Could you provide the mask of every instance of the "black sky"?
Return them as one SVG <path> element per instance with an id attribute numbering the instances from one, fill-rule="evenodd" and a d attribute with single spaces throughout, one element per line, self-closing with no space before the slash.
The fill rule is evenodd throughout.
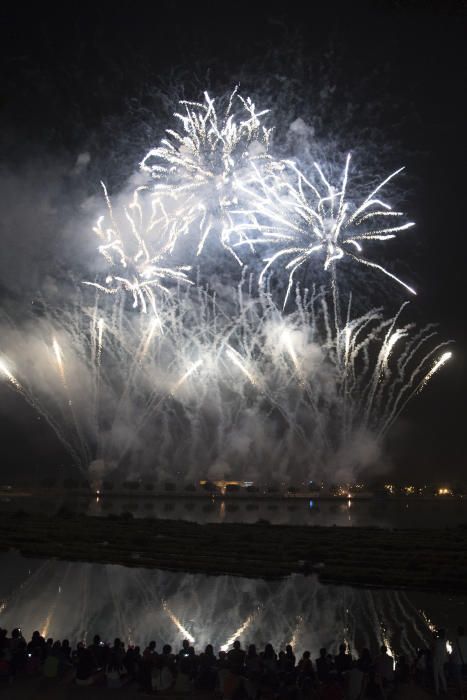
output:
<path id="1" fill-rule="evenodd" d="M 110 129 L 120 117 L 123 128 L 137 124 L 138 112 L 145 116 L 152 103 L 147 86 L 177 75 L 189 92 L 193 82 L 202 89 L 201 81 L 191 76 L 209 75 L 210 84 L 227 83 L 244 65 L 256 70 L 271 49 L 293 51 L 294 41 L 302 57 L 300 75 L 287 77 L 307 80 L 313 65 L 326 64 L 328 48 L 332 45 L 339 61 L 340 78 L 350 86 L 369 83 L 373 93 L 357 90 L 358 99 L 382 104 L 374 118 L 397 146 L 395 162 L 405 161 L 414 181 L 409 203 L 411 216 L 417 221 L 417 244 L 408 265 L 420 291 L 416 303 L 421 319 L 439 322 L 443 337 L 455 339 L 454 359 L 421 398 L 412 404 L 390 439 L 389 450 L 397 474 L 465 480 L 466 383 L 465 274 L 466 258 L 466 93 L 467 43 L 465 2 L 354 2 L 322 9 L 319 3 L 284 3 L 238 2 L 230 4 L 215 2 L 185 3 L 175 2 L 106 4 L 65 4 L 53 11 L 42 4 L 30 12 L 21 6 L 0 11 L 2 83 L 0 88 L 1 162 L 3 173 L 26 167 L 30 157 L 45 158 L 45 154 L 75 157 L 91 133 L 101 144 L 101 161 L 110 160 L 121 147 L 119 163 L 130 172 L 141 153 L 140 147 L 151 125 L 141 123 L 141 142 L 128 150 L 131 133 L 126 141 Z M 1 472 L 6 474 L 38 464 L 49 466 L 62 457 L 51 435 L 36 431 L 33 413 L 23 410 L 20 398 L 9 395 L 0 386 L 0 436 L 3 444 Z M 129 121 L 128 106 L 133 105 L 135 117 Z M 383 80 L 368 80 L 374 73 Z"/>

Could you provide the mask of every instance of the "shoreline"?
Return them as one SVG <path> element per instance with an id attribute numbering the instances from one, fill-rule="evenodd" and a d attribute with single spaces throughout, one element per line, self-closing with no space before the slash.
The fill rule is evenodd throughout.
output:
<path id="1" fill-rule="evenodd" d="M 299 501 L 328 502 L 369 502 L 389 504 L 399 502 L 459 502 L 465 500 L 467 504 L 467 496 L 454 494 L 446 496 L 434 495 L 386 495 L 370 494 L 334 495 L 325 494 L 321 495 L 300 492 L 295 494 L 281 493 L 236 493 L 214 494 L 207 492 L 187 492 L 179 491 L 157 492 L 141 490 L 135 491 L 93 491 L 89 490 L 75 491 L 69 491 L 65 489 L 37 489 L 26 491 L 0 491 L 0 499 L 54 499 L 59 497 L 65 501 L 72 498 L 79 500 L 93 500 L 98 496 L 100 500 L 126 499 L 137 500 L 149 500 L 212 501 L 218 502 L 227 501 L 241 501 L 264 502 L 272 501 L 289 502 Z"/>
<path id="2" fill-rule="evenodd" d="M 72 514 L 66 512 L 50 515 L 19 513 L 0 513 L 0 551 L 15 549 L 26 557 L 49 558 L 216 575 L 231 575 L 251 578 L 278 579 L 294 574 L 317 574 L 321 583 L 355 586 L 439 592 L 451 594 L 467 594 L 467 527 L 444 528 L 439 530 L 360 527 L 272 525 L 262 519 L 253 524 L 231 523 L 210 523 L 201 525 L 190 521 L 134 518 L 130 515 L 101 517 Z"/>

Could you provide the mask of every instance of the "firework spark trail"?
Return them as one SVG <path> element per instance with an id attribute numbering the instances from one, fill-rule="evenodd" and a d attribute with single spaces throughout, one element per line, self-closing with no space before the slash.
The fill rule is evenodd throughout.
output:
<path id="1" fill-rule="evenodd" d="M 59 601 L 59 596 L 67 578 L 71 574 L 72 564 L 68 562 L 60 579 L 61 583 L 60 583 L 49 608 L 45 619 L 42 625 L 40 625 L 40 635 L 46 639 L 49 637 L 50 629 L 53 620 L 56 614 L 57 605 Z M 23 590 L 23 596 L 24 594 L 24 588 Z M 42 569 L 41 573 L 43 573 Z"/>
<path id="2" fill-rule="evenodd" d="M 169 286 L 179 282 L 193 284 L 186 275 L 191 266 L 183 265 L 171 267 L 168 261 L 168 247 L 164 240 L 164 234 L 161 228 L 163 221 L 154 219 L 154 206 L 147 222 L 144 217 L 143 207 L 140 201 L 141 193 L 146 188 L 137 188 L 133 194 L 133 198 L 128 207 L 124 207 L 124 219 L 125 229 L 118 226 L 106 187 L 101 182 L 107 204 L 111 226 L 105 227 L 105 216 L 100 216 L 93 230 L 104 243 L 98 246 L 98 250 L 104 257 L 112 270 L 122 271 L 107 276 L 104 284 L 85 280 L 84 284 L 95 288 L 107 294 L 116 295 L 122 288 L 132 295 L 134 308 L 140 307 L 145 314 L 150 308 L 157 318 L 158 310 L 158 301 L 155 292 L 160 292 L 163 296 L 170 294 Z M 151 238 L 152 245 L 150 247 L 147 238 Z"/>
<path id="3" fill-rule="evenodd" d="M 302 628 L 304 624 L 304 620 L 302 616 L 298 615 L 300 616 L 297 616 L 296 624 L 291 635 L 290 640 L 287 644 L 291 646 L 293 650 L 296 646 L 298 637 Z"/>
<path id="4" fill-rule="evenodd" d="M 173 397 L 177 391 L 202 364 L 204 362 L 200 359 L 191 365 L 181 377 L 175 384 L 170 392 Z"/>
<path id="5" fill-rule="evenodd" d="M 304 463 L 293 467 L 302 478 L 310 471 L 310 458 L 325 472 L 337 453 L 348 451 L 356 435 L 367 432 L 381 439 L 408 400 L 420 390 L 448 358 L 445 354 L 427 373 L 426 364 L 439 351 L 425 337 L 432 339 L 433 330 L 413 332 L 411 324 L 398 324 L 399 314 L 388 320 L 376 309 L 352 320 L 350 312 L 338 337 L 329 319 L 330 311 L 322 291 L 297 292 L 294 309 L 284 318 L 269 293 L 253 297 L 242 287 L 229 314 L 207 295 L 187 288 L 161 310 L 159 319 L 153 318 L 149 324 L 143 315 L 125 315 L 123 295 L 120 310 L 103 298 L 103 306 L 56 312 L 50 322 L 55 327 L 60 326 L 61 342 L 52 346 L 60 380 L 58 391 L 39 394 L 38 404 L 45 402 L 53 426 L 67 420 L 66 412 L 59 418 L 55 416 L 58 407 L 69 402 L 70 394 L 80 388 L 80 396 L 71 402 L 77 420 L 70 423 L 78 438 L 81 468 L 87 468 L 80 440 L 86 444 L 86 454 L 111 465 L 125 464 L 139 438 L 150 425 L 157 438 L 157 448 L 166 463 L 184 458 L 183 474 L 194 477 L 199 464 L 209 464 L 221 459 L 232 431 L 249 429 L 243 422 L 252 411 L 261 420 L 270 443 L 256 442 L 258 462 L 281 460 L 288 465 L 299 444 Z M 94 387 L 97 370 L 99 374 L 98 411 L 90 411 L 81 387 Z M 188 427 L 174 454 L 175 414 Z M 73 377 L 80 377 L 79 386 L 67 382 L 65 356 Z M 204 439 L 215 416 L 215 440 Z M 16 389 L 5 369 L 1 369 L 11 386 Z M 43 321 L 45 337 L 49 332 L 49 322 Z M 132 426 L 119 437 L 120 426 Z M 190 391 L 180 391 L 189 379 Z M 97 423 L 89 423 L 90 416 L 97 415 Z M 105 345 L 99 345 L 105 329 Z"/>
<path id="6" fill-rule="evenodd" d="M 442 366 L 452 358 L 452 351 L 444 352 L 425 376 L 419 381 L 420 375 L 427 361 L 437 352 L 452 341 L 447 341 L 437 345 L 435 348 L 426 353 L 421 362 L 416 366 L 411 375 L 405 382 L 402 389 L 397 395 L 393 397 L 393 404 L 386 410 L 385 419 L 382 423 L 379 435 L 383 435 L 396 420 L 403 411 L 412 398 L 423 390 L 434 375 Z M 415 382 L 416 384 L 415 389 L 411 390 Z"/>
<path id="7" fill-rule="evenodd" d="M 76 413 L 69 388 L 65 371 L 64 358 L 62 349 L 56 338 L 53 336 L 52 345 L 57 365 L 67 399 L 67 402 L 72 420 L 75 427 L 77 437 L 78 437 L 80 447 L 83 457 L 84 465 L 91 463 L 91 458 L 87 443 L 82 431 L 80 422 Z"/>
<path id="8" fill-rule="evenodd" d="M 276 463 L 290 468 L 298 444 L 304 456 L 301 469 L 308 474 L 311 462 L 328 469 L 337 453 L 349 452 L 353 441 L 366 431 L 380 441 L 407 404 L 451 357 L 450 351 L 436 357 L 444 342 L 433 347 L 435 332 L 431 325 L 417 331 L 411 323 L 400 324 L 401 310 L 389 320 L 377 308 L 353 319 L 349 300 L 346 319 L 341 319 L 337 266 L 343 257 L 376 268 L 411 291 L 415 291 L 382 266 L 361 256 L 364 242 L 388 241 L 414 225 L 381 198 L 381 191 L 402 169 L 393 172 L 366 196 L 356 196 L 348 156 L 338 183 L 327 167 L 315 162 L 306 176 L 303 166 L 290 160 L 275 160 L 270 152 L 271 130 L 264 126 L 253 102 L 233 92 L 228 101 L 217 103 L 205 92 L 204 102 L 181 102 L 184 112 L 176 115 L 181 131 L 168 130 L 167 137 L 142 160 L 141 170 L 153 179 L 135 189 L 127 205 L 114 207 L 103 183 L 107 212 L 93 227 L 99 242 L 98 250 L 111 267 L 107 279 L 84 283 L 98 290 L 93 311 L 79 303 L 51 311 L 37 327 L 49 327 L 61 387 L 54 393 L 40 385 L 39 402 L 23 379 L 19 380 L 1 359 L 0 370 L 11 386 L 44 416 L 84 470 L 94 454 L 114 465 L 122 464 L 150 424 L 166 463 L 184 453 L 189 475 L 200 462 L 207 466 L 223 458 L 230 436 L 246 430 L 258 463 Z M 201 256 L 196 283 L 187 277 L 191 266 L 174 264 L 181 237 L 195 239 L 196 255 L 212 253 L 206 241 L 214 237 L 241 263 L 250 263 L 234 251 L 257 255 L 256 248 L 266 252 L 259 276 L 242 271 L 240 283 L 221 284 L 221 292 L 202 287 Z M 316 257 L 322 257 L 324 269 L 331 271 L 331 293 L 297 288 L 292 300 L 296 272 Z M 287 278 L 282 311 L 268 281 L 277 266 Z M 252 416 L 260 420 L 264 443 L 248 434 Z M 152 311 L 150 320 L 126 310 L 127 295 L 140 312 Z M 185 447 L 178 436 L 177 425 L 184 425 Z M 215 434 L 208 449 L 205 436 Z M 90 410 L 86 392 L 93 396 Z M 189 379 L 189 390 L 180 391 Z"/>
<path id="9" fill-rule="evenodd" d="M 443 354 L 435 363 L 431 369 L 426 375 L 423 379 L 419 386 L 417 390 L 418 392 L 422 391 L 427 384 L 433 376 L 447 361 L 451 359 L 453 353 L 449 351 Z"/>
<path id="10" fill-rule="evenodd" d="M 195 644 L 195 639 L 182 624 L 180 620 L 172 611 L 169 607 L 165 599 L 162 604 L 163 609 L 166 614 L 176 627 L 177 627 L 184 637 L 186 639 L 191 643 L 189 644 Z"/>
<path id="11" fill-rule="evenodd" d="M 72 458 L 75 464 L 82 472 L 86 474 L 87 465 L 83 465 L 81 458 L 69 440 L 67 439 L 63 430 L 59 424 L 49 413 L 44 407 L 42 403 L 27 389 L 21 384 L 11 372 L 3 360 L 0 360 L 0 370 L 7 378 L 12 386 L 38 414 L 39 416 L 43 417 L 53 430 L 60 442 L 68 452 Z"/>
<path id="12" fill-rule="evenodd" d="M 220 646 L 221 651 L 227 652 L 231 646 L 240 636 L 246 632 L 257 615 L 260 609 L 258 606 L 257 610 L 250 614 L 232 634 L 223 645 Z"/>
<path id="13" fill-rule="evenodd" d="M 3 360 L 0 360 L 0 371 L 4 374 L 15 389 L 24 395 L 25 392 L 22 386 L 8 368 L 6 364 Z"/>
<path id="14" fill-rule="evenodd" d="M 247 368 L 239 353 L 229 346 L 227 349 L 227 354 L 231 360 L 241 371 L 247 378 L 253 386 L 258 386 L 258 381 Z"/>
<path id="15" fill-rule="evenodd" d="M 98 318 L 98 310 L 96 304 L 93 316 L 90 321 L 91 343 L 91 365 L 94 369 L 93 394 L 93 413 L 96 430 L 99 423 L 99 405 L 100 383 L 100 377 L 105 323 L 104 318 Z"/>
<path id="16" fill-rule="evenodd" d="M 304 263 L 319 254 L 324 255 L 324 270 L 331 268 L 342 258 L 347 257 L 359 263 L 379 270 L 415 295 L 415 290 L 381 265 L 361 256 L 363 241 L 384 241 L 395 238 L 398 234 L 412 227 L 413 221 L 389 226 L 385 223 L 388 217 L 398 219 L 404 213 L 391 210 L 390 205 L 375 197 L 379 190 L 404 169 L 393 172 L 357 206 L 347 196 L 348 179 L 350 159 L 350 153 L 346 160 L 340 188 L 334 188 L 326 179 L 320 166 L 314 162 L 314 167 L 318 175 L 313 181 L 307 178 L 293 161 L 281 161 L 261 170 L 255 167 L 255 187 L 244 191 L 251 201 L 254 212 L 250 213 L 250 219 L 254 222 L 257 233 L 245 241 L 240 241 L 237 246 L 262 244 L 273 248 L 279 243 L 281 247 L 265 259 L 265 264 L 259 277 L 259 285 L 263 283 L 267 272 L 279 259 L 286 258 L 284 269 L 288 275 L 288 286 L 284 301 L 284 309 L 287 304 L 295 273 Z"/>
<path id="17" fill-rule="evenodd" d="M 138 373 L 144 373 L 145 368 L 144 363 L 154 338 L 157 328 L 161 329 L 160 318 L 155 318 L 150 323 L 148 328 L 143 334 L 129 368 L 127 380 L 125 383 L 124 389 L 119 398 L 110 431 L 110 435 L 115 428 L 116 422 L 126 404 L 131 398 L 134 389 Z M 148 405 L 148 413 L 152 409 Z"/>
<path id="18" fill-rule="evenodd" d="M 160 146 L 149 151 L 141 163 L 142 170 L 151 174 L 156 181 L 153 191 L 153 201 L 165 213 L 169 249 L 173 250 L 179 238 L 197 230 L 198 241 L 196 255 L 200 256 L 212 231 L 218 237 L 222 245 L 241 263 L 229 240 L 234 236 L 240 241 L 247 240 L 245 232 L 251 228 L 248 209 L 243 207 L 238 195 L 243 180 L 247 184 L 256 179 L 253 171 L 247 167 L 253 162 L 260 162 L 266 158 L 272 130 L 262 126 L 260 118 L 269 110 L 258 112 L 250 98 L 243 99 L 234 89 L 223 112 L 219 113 L 207 92 L 202 103 L 183 101 L 179 104 L 185 109 L 185 114 L 176 113 L 175 117 L 181 122 L 181 131 L 167 130 L 167 138 L 163 139 Z M 240 113 L 235 109 L 240 106 Z"/>
<path id="19" fill-rule="evenodd" d="M 203 364 L 203 360 L 199 359 L 191 365 L 170 389 L 162 393 L 157 392 L 157 389 L 152 391 L 145 410 L 138 421 L 134 422 L 132 434 L 123 448 L 117 462 L 117 466 L 123 462 L 139 434 L 147 423 L 152 414 L 162 407 L 166 400 L 171 396 L 175 398 L 178 391 L 186 382 Z"/>
<path id="20" fill-rule="evenodd" d="M 51 566 L 52 562 L 47 560 L 40 563 L 36 570 L 31 575 L 30 571 L 28 578 L 20 584 L 10 596 L 3 600 L 0 606 L 0 615 L 4 614 L 6 609 L 14 606 L 20 596 L 24 596 L 27 591 L 33 586 L 35 586 L 40 575 Z"/>
<path id="21" fill-rule="evenodd" d="M 116 619 L 116 628 L 120 636 L 125 636 L 125 631 L 127 626 L 123 611 L 121 597 L 116 592 L 114 586 L 114 577 L 110 566 L 106 566 L 108 589 L 114 607 L 114 611 Z"/>
<path id="22" fill-rule="evenodd" d="M 399 310 L 389 326 L 380 350 L 373 374 L 372 382 L 370 384 L 370 388 L 366 405 L 366 421 L 368 422 L 370 414 L 374 406 L 374 402 L 379 384 L 384 382 L 385 375 L 391 353 L 396 343 L 405 336 L 404 332 L 397 329 L 394 330 L 397 322 L 406 304 L 404 303 Z"/>

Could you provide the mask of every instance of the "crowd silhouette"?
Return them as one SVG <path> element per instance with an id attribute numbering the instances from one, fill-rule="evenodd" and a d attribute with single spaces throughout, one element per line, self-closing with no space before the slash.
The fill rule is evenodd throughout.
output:
<path id="1" fill-rule="evenodd" d="M 131 685 L 146 694 L 215 696 L 233 700 L 314 700 L 358 700 L 369 698 L 411 697 L 413 688 L 423 689 L 428 693 L 446 693 L 449 686 L 455 695 L 464 697 L 464 684 L 467 674 L 467 638 L 464 628 L 459 627 L 454 638 L 447 647 L 445 630 L 435 631 L 430 647 L 418 650 L 413 659 L 402 655 L 394 658 L 384 643 L 374 656 L 364 647 L 355 658 L 344 642 L 339 645 L 337 654 L 333 655 L 322 647 L 316 660 L 307 649 L 298 659 L 291 644 L 277 652 L 269 642 L 260 652 L 252 643 L 245 650 L 237 639 L 229 650 L 220 650 L 216 655 L 211 644 L 198 654 L 188 640 L 184 640 L 179 651 L 166 644 L 159 648 L 153 639 L 144 647 L 124 643 L 118 637 L 111 643 L 102 641 L 99 635 L 95 635 L 91 644 L 87 645 L 82 641 L 72 646 L 68 640 L 46 639 L 36 630 L 28 642 L 18 627 L 8 636 L 8 631 L 0 628 L 0 679 L 7 683 L 15 683 L 26 677 L 40 677 L 44 683 L 61 682 L 84 686 L 105 686 L 116 689 Z"/>

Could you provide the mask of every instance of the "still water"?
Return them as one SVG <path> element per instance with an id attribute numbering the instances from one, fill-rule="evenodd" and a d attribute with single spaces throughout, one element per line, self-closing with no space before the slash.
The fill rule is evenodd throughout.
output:
<path id="1" fill-rule="evenodd" d="M 97 497 L 90 499 L 84 498 L 72 501 L 64 499 L 4 498 L 0 504 L 1 509 L 13 512 L 20 510 L 52 513 L 62 507 L 75 511 L 99 516 L 114 515 L 130 512 L 135 517 L 152 517 L 189 520 L 201 523 L 214 522 L 255 522 L 259 519 L 264 519 L 274 524 L 360 526 L 442 528 L 467 523 L 467 498 L 456 497 L 424 499 L 410 498 L 403 499 L 333 500 L 315 500 L 293 499 L 284 500 L 238 499 L 234 497 L 224 499 L 190 498 L 101 498 Z"/>
<path id="2" fill-rule="evenodd" d="M 96 632 L 109 641 L 118 635 L 128 643 L 146 644 L 154 638 L 159 646 L 168 641 L 177 651 L 183 638 L 190 638 L 198 651 L 210 642 L 217 650 L 231 645 L 234 639 L 240 638 L 243 644 L 254 643 L 261 646 L 270 641 L 277 649 L 291 642 L 299 655 L 308 648 L 316 658 L 321 645 L 333 650 L 345 639 L 354 651 L 366 646 L 373 650 L 384 641 L 395 653 L 413 654 L 418 647 L 429 644 L 431 625 L 446 626 L 451 637 L 459 623 L 467 623 L 467 598 L 395 591 L 354 589 L 349 587 L 321 585 L 314 576 L 294 575 L 279 581 L 267 581 L 228 576 L 210 576 L 159 571 L 108 565 L 25 559 L 15 552 L 0 553 L 0 601 L 0 627 L 12 628 L 19 625 L 28 638 L 36 628 L 46 637 L 90 640 Z"/>

